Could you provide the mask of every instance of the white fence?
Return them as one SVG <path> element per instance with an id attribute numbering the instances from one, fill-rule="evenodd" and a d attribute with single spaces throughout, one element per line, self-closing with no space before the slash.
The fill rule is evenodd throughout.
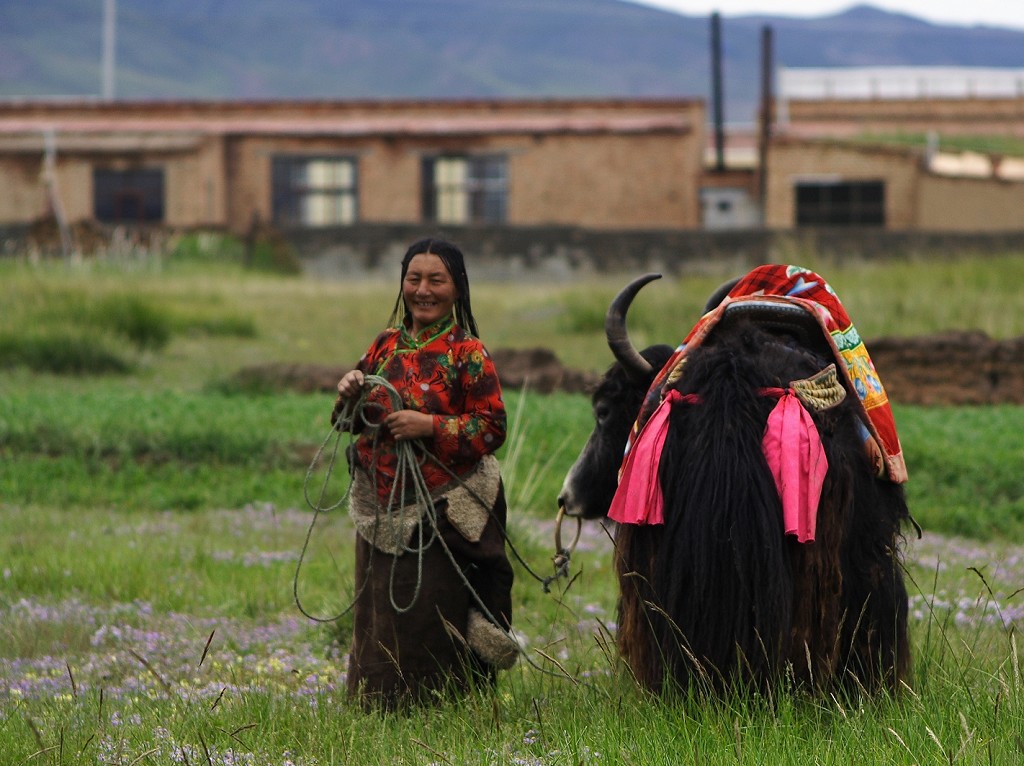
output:
<path id="1" fill-rule="evenodd" d="M 779 68 L 777 72 L 777 94 L 780 100 L 860 99 L 957 98 L 986 97 L 1024 97 L 1024 69 L 965 67 L 926 67 Z"/>

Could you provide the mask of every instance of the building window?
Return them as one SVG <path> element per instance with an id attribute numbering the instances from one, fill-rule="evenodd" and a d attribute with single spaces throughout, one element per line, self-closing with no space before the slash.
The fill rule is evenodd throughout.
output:
<path id="1" fill-rule="evenodd" d="M 272 160 L 272 217 L 275 224 L 286 226 L 306 226 L 310 227 L 353 224 L 357 219 L 357 164 L 353 157 L 275 156 Z"/>
<path id="2" fill-rule="evenodd" d="M 423 158 L 423 213 L 426 220 L 439 223 L 457 224 L 474 223 L 502 223 L 506 221 L 508 188 L 507 177 L 507 161 L 504 155 L 487 155 L 483 156 L 443 156 Z"/>
<path id="3" fill-rule="evenodd" d="M 164 171 L 160 169 L 113 170 L 96 168 L 93 172 L 93 190 L 94 216 L 97 221 L 108 223 L 158 223 L 164 220 Z"/>
<path id="4" fill-rule="evenodd" d="M 702 224 L 705 229 L 716 230 L 751 228 L 760 225 L 761 218 L 759 207 L 746 189 L 741 187 L 722 187 L 716 186 L 699 189 L 702 209 Z"/>
<path id="5" fill-rule="evenodd" d="M 885 187 L 882 181 L 806 181 L 795 184 L 797 226 L 885 226 Z"/>

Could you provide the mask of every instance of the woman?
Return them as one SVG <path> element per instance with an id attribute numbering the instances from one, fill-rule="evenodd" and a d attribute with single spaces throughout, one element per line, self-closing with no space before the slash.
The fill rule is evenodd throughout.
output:
<path id="1" fill-rule="evenodd" d="M 387 707 L 406 702 L 424 702 L 448 693 L 464 693 L 476 682 L 494 683 L 496 669 L 512 666 L 519 650 L 510 635 L 512 570 L 505 553 L 506 503 L 495 453 L 506 437 L 506 413 L 494 364 L 477 336 L 463 254 L 455 245 L 435 238 L 414 242 L 402 259 L 401 288 L 386 330 L 377 337 L 355 368 L 340 380 L 332 423 L 343 409 L 356 413 L 346 427 L 359 434 L 350 452 L 353 477 L 349 509 L 357 527 L 356 552 L 357 590 L 348 676 L 349 696 Z M 410 473 L 410 463 L 423 474 L 421 492 Z"/>

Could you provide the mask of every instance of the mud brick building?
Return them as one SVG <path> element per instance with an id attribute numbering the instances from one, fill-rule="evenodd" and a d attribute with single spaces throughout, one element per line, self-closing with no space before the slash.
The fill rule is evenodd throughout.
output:
<path id="1" fill-rule="evenodd" d="M 1009 232 L 1024 230 L 1024 152 L 939 150 L 943 140 L 969 137 L 981 145 L 988 139 L 1015 139 L 1017 147 L 1024 145 L 1024 70 L 926 67 L 780 70 L 773 133 L 766 159 L 765 225 L 772 228 L 857 225 L 898 231 Z"/>
<path id="2" fill-rule="evenodd" d="M 695 228 L 700 222 L 698 191 L 705 137 L 705 108 L 700 100 L 553 100 L 292 102 L 116 102 L 7 100 L 0 109 L 0 224 L 32 222 L 57 213 L 68 222 L 144 223 L 178 227 L 219 227 L 242 233 L 256 222 L 284 227 L 341 226 L 358 223 L 408 223 L 537 225 L 568 224 L 591 228 Z"/>
<path id="3" fill-rule="evenodd" d="M 589 232 L 622 232 L 724 235 L 856 229 L 896 236 L 911 233 L 1002 236 L 1024 232 L 1024 151 L 1012 149 L 1024 145 L 1024 70 L 884 68 L 876 69 L 780 70 L 770 131 L 730 132 L 727 167 L 716 166 L 710 158 L 706 109 L 701 99 L 523 99 L 407 101 L 117 102 L 94 100 L 0 99 L 0 228 L 55 220 L 59 223 L 144 224 L 177 229 L 215 228 L 243 235 L 265 225 L 295 233 L 382 225 L 522 229 L 549 227 L 557 238 L 566 226 Z M 954 151 L 943 145 L 949 136 L 1017 140 L 1008 151 Z"/>

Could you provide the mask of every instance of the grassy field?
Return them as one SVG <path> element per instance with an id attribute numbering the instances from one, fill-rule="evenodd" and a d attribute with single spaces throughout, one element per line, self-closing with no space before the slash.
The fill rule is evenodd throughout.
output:
<path id="1" fill-rule="evenodd" d="M 348 601 L 352 593 L 351 526 L 342 512 L 315 513 L 305 502 L 306 489 L 318 502 L 326 469 L 307 470 L 328 433 L 329 395 L 237 394 L 225 384 L 240 367 L 272 361 L 351 364 L 387 318 L 397 284 L 333 283 L 246 272 L 231 264 L 155 259 L 134 263 L 0 264 L 0 745 L 3 764 L 430 764 L 765 763 L 1017 763 L 1024 754 L 1024 710 L 1017 641 L 1024 582 L 1023 408 L 895 408 L 909 466 L 911 509 L 926 531 L 920 540 L 906 530 L 915 659 L 913 687 L 894 700 L 809 700 L 783 692 L 767 699 L 651 701 L 618 668 L 613 648 L 615 590 L 607 532 L 597 523 L 586 524 L 567 580 L 545 593 L 536 578 L 551 574 L 553 501 L 562 477 L 591 426 L 587 397 L 507 392 L 514 431 L 499 456 L 510 493 L 511 540 L 526 565 L 516 565 L 515 622 L 530 652 L 489 694 L 405 716 L 365 716 L 343 699 Z M 843 266 L 809 262 L 829 278 L 865 337 L 977 328 L 999 338 L 1024 334 L 1021 284 L 1024 257 Z M 489 347 L 554 347 L 568 366 L 600 370 L 610 361 L 601 334 L 604 309 L 624 276 L 578 285 L 473 284 L 476 315 Z M 719 277 L 662 280 L 644 290 L 629 321 L 638 343 L 680 340 Z M 342 471 L 332 474 L 323 505 L 344 494 Z"/>

